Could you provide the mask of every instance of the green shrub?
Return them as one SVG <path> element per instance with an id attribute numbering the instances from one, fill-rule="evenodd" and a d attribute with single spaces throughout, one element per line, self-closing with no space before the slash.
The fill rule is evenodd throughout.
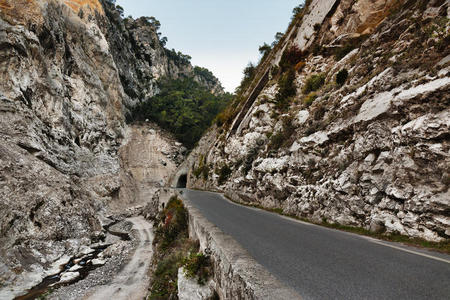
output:
<path id="1" fill-rule="evenodd" d="M 277 150 L 288 144 L 292 137 L 295 132 L 295 129 L 293 125 L 292 118 L 291 116 L 283 118 L 283 126 L 281 130 L 270 137 L 270 141 L 268 145 L 268 151 Z"/>
<path id="2" fill-rule="evenodd" d="M 257 73 L 257 66 L 249 61 L 248 65 L 244 68 L 243 72 L 244 76 L 241 81 L 240 85 L 236 88 L 235 94 L 240 95 L 245 92 L 245 91 L 251 84 L 255 77 Z"/>
<path id="3" fill-rule="evenodd" d="M 283 144 L 285 140 L 284 130 L 283 132 L 283 130 L 276 133 L 271 136 L 269 146 L 269 150 L 278 150 Z"/>
<path id="4" fill-rule="evenodd" d="M 177 294 L 177 283 L 178 269 L 183 264 L 181 264 L 183 257 L 180 252 L 175 254 L 171 254 L 165 257 L 158 261 L 157 267 L 153 275 L 153 280 L 150 293 L 149 299 L 156 300 L 169 299 Z"/>
<path id="5" fill-rule="evenodd" d="M 232 171 L 230 167 L 226 164 L 216 171 L 217 172 L 215 173 L 219 175 L 218 182 L 219 186 L 220 185 L 224 184 L 227 179 L 229 178 L 232 173 Z"/>
<path id="6" fill-rule="evenodd" d="M 278 83 L 279 85 L 279 89 L 277 94 L 275 98 L 277 108 L 281 110 L 288 109 L 291 97 L 295 96 L 297 91 L 295 83 L 295 68 L 290 68 L 286 73 L 281 76 Z"/>
<path id="7" fill-rule="evenodd" d="M 209 167 L 206 163 L 205 161 L 205 157 L 202 155 L 201 154 L 199 161 L 198 168 L 194 169 L 193 172 L 194 176 L 198 179 L 201 174 L 202 176 L 205 181 L 208 177 L 209 173 Z"/>
<path id="8" fill-rule="evenodd" d="M 317 94 L 314 92 L 309 93 L 305 98 L 304 97 L 303 103 L 308 106 L 310 106 L 314 101 L 317 97 Z"/>
<path id="9" fill-rule="evenodd" d="M 269 54 L 272 49 L 272 46 L 267 44 L 268 43 L 264 43 L 263 45 L 259 47 L 259 52 L 264 56 L 261 59 L 262 62 Z"/>
<path id="10" fill-rule="evenodd" d="M 177 280 L 178 270 L 182 265 L 184 257 L 190 252 L 197 252 L 199 247 L 198 244 L 188 239 L 188 217 L 187 212 L 181 200 L 174 196 L 169 201 L 157 220 L 159 224 L 155 231 L 155 236 L 154 241 L 157 245 L 153 260 L 157 266 L 152 278 L 152 285 L 150 289 L 150 294 L 149 299 L 155 300 L 172 299 L 177 296 Z"/>
<path id="11" fill-rule="evenodd" d="M 220 127 L 224 125 L 227 126 L 231 125 L 232 122 L 235 116 L 235 114 L 234 110 L 232 106 L 227 106 L 227 108 L 218 114 L 215 119 L 215 122 L 218 127 Z"/>
<path id="12" fill-rule="evenodd" d="M 197 66 L 195 66 L 194 69 L 194 74 L 201 77 L 210 83 L 214 83 L 217 82 L 217 79 L 211 71 L 205 68 Z"/>
<path id="13" fill-rule="evenodd" d="M 211 264 L 210 257 L 205 255 L 201 253 L 190 253 L 190 255 L 186 257 L 183 261 L 183 266 L 186 273 L 187 277 L 192 278 L 197 277 L 198 283 L 203 286 L 211 275 Z"/>
<path id="14" fill-rule="evenodd" d="M 165 249 L 171 247 L 174 242 L 181 237 L 187 237 L 187 232 L 188 216 L 187 211 L 184 206 L 181 200 L 175 196 L 170 199 L 165 208 L 160 214 L 160 218 L 161 224 L 156 228 L 155 233 L 155 243 L 159 243 L 158 244 L 160 248 Z"/>
<path id="15" fill-rule="evenodd" d="M 148 119 L 153 121 L 162 127 L 175 135 L 175 137 L 187 147 L 192 148 L 211 124 L 218 114 L 224 110 L 227 104 L 231 99 L 232 95 L 228 94 L 215 96 L 203 86 L 198 83 L 192 78 L 183 78 L 175 80 L 164 79 L 158 82 L 160 93 L 144 101 L 131 110 L 131 114 L 127 116 L 127 122 L 142 121 Z M 206 69 L 197 68 L 197 73 L 208 74 Z"/>
<path id="16" fill-rule="evenodd" d="M 344 85 L 348 77 L 348 71 L 345 69 L 343 69 L 339 71 L 336 76 L 336 83 L 339 85 Z"/>
<path id="17" fill-rule="evenodd" d="M 306 81 L 304 86 L 302 90 L 303 94 L 308 94 L 312 92 L 316 91 L 322 87 L 324 85 L 325 81 L 325 75 L 323 74 L 317 74 L 310 76 Z"/>
<path id="18" fill-rule="evenodd" d="M 283 72 L 294 66 L 300 61 L 304 58 L 305 55 L 298 46 L 295 45 L 284 51 L 280 61 L 279 65 L 282 71 Z"/>
<path id="19" fill-rule="evenodd" d="M 207 180 L 209 175 L 209 166 L 205 164 L 194 170 L 193 173 L 196 177 L 197 178 L 201 177 L 199 176 L 201 175 L 204 180 Z"/>
<path id="20" fill-rule="evenodd" d="M 336 61 L 340 61 L 343 58 L 354 49 L 356 48 L 356 46 L 352 44 L 347 44 L 342 47 L 338 48 L 335 53 L 335 55 Z"/>

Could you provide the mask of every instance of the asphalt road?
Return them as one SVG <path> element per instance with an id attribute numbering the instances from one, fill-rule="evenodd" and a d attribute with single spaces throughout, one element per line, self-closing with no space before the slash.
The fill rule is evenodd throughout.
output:
<path id="1" fill-rule="evenodd" d="M 206 218 L 217 226 L 225 233 L 230 235 L 242 245 L 257 261 L 282 282 L 296 290 L 305 299 L 450 299 L 450 256 L 393 243 L 383 242 L 357 235 L 297 221 L 272 213 L 235 204 L 214 193 L 189 190 L 184 189 L 182 194 L 189 199 L 193 205 L 199 209 Z"/>

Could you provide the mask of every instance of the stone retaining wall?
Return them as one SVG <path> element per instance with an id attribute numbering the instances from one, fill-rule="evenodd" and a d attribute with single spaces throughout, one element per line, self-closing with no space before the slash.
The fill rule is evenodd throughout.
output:
<path id="1" fill-rule="evenodd" d="M 216 226 L 210 222 L 181 194 L 180 195 L 189 213 L 189 235 L 191 239 L 198 239 L 200 243 L 200 250 L 204 253 L 210 255 L 213 261 L 214 269 L 214 277 L 215 289 L 220 297 L 220 299 L 301 299 L 301 297 L 292 290 L 286 287 L 250 256 L 232 237 L 225 234 Z"/>

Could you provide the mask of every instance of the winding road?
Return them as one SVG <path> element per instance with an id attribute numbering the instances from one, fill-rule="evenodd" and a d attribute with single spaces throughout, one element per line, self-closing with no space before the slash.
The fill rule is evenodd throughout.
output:
<path id="1" fill-rule="evenodd" d="M 153 239 L 152 228 L 152 224 L 148 222 L 142 217 L 134 217 L 126 219 L 133 223 L 133 229 L 137 230 L 138 234 L 138 245 L 129 263 L 116 276 L 110 284 L 97 287 L 96 289 L 88 293 L 85 299 L 96 300 L 114 300 L 145 299 L 148 293 L 148 287 L 150 279 L 148 276 L 148 270 L 150 265 L 152 254 L 152 243 Z"/>
<path id="2" fill-rule="evenodd" d="M 450 299 L 450 256 L 399 244 L 387 242 L 302 222 L 261 210 L 238 205 L 227 200 L 220 194 L 183 189 L 182 193 L 207 219 L 236 240 L 262 265 L 282 282 L 294 289 L 305 299 Z"/>

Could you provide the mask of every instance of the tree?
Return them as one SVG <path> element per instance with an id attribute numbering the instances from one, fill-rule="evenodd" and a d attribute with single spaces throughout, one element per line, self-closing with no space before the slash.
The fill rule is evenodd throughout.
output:
<path id="1" fill-rule="evenodd" d="M 167 130 L 173 133 L 175 137 L 187 147 L 192 148 L 212 122 L 216 116 L 224 109 L 232 97 L 230 94 L 214 95 L 203 86 L 196 82 L 192 77 L 174 80 L 164 79 L 159 82 L 160 93 L 138 105 L 132 110 L 131 115 L 128 119 L 127 122 L 140 121 L 149 119 L 155 122 Z"/>
<path id="2" fill-rule="evenodd" d="M 292 19 L 296 18 L 296 17 L 302 13 L 305 6 L 305 4 L 303 3 L 298 6 L 294 7 L 294 8 L 292 12 L 293 14 Z"/>
<path id="3" fill-rule="evenodd" d="M 162 37 L 160 40 L 161 45 L 164 47 L 165 47 L 168 41 L 168 38 L 166 37 Z"/>
<path id="4" fill-rule="evenodd" d="M 275 35 L 275 40 L 272 44 L 272 47 L 275 47 L 283 37 L 285 35 L 281 32 L 277 32 Z"/>
<path id="5" fill-rule="evenodd" d="M 263 44 L 263 45 L 259 47 L 259 51 L 263 56 L 263 57 L 265 56 L 271 51 L 272 47 L 266 43 Z"/>
<path id="6" fill-rule="evenodd" d="M 124 17 L 124 11 L 123 7 L 122 7 L 119 5 L 117 5 L 116 8 L 122 18 Z"/>
<path id="7" fill-rule="evenodd" d="M 152 17 L 144 17 L 144 18 L 148 24 L 149 24 L 155 28 L 155 31 L 158 31 L 159 30 L 161 25 L 160 21 L 155 18 L 156 17 L 150 16 Z"/>
<path id="8" fill-rule="evenodd" d="M 255 73 L 256 69 L 255 65 L 251 62 L 250 61 L 244 70 L 243 69 L 243 73 L 246 79 L 247 78 L 253 77 L 254 73 Z"/>

